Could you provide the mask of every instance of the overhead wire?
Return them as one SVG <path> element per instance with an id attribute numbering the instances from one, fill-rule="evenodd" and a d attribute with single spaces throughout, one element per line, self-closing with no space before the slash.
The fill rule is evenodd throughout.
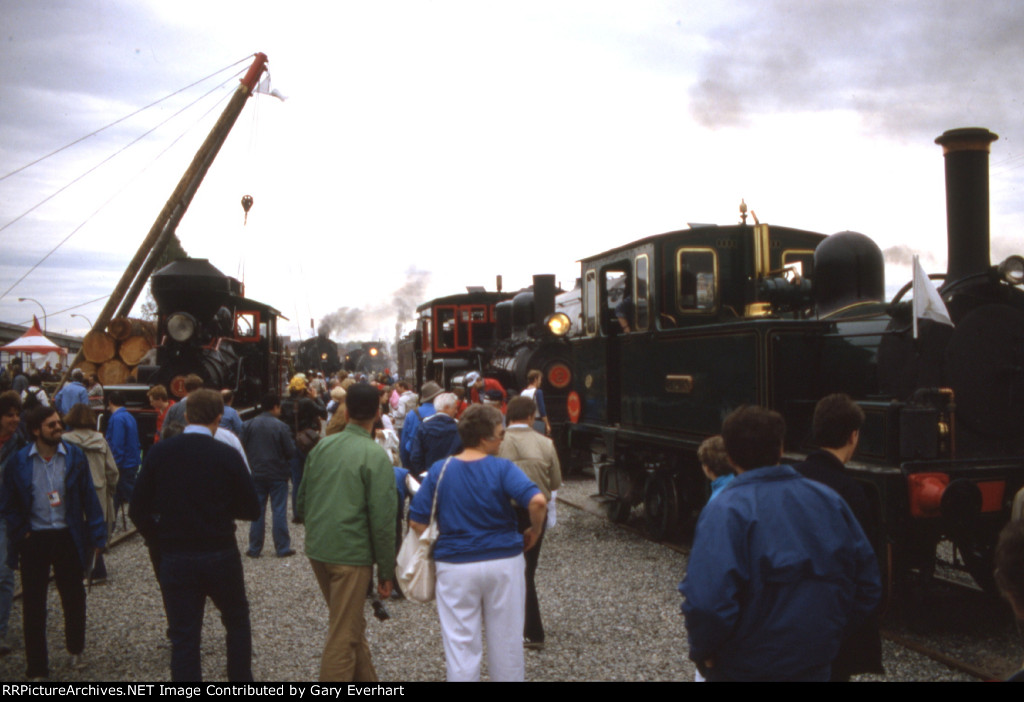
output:
<path id="1" fill-rule="evenodd" d="M 233 78 L 242 72 L 238 72 L 220 84 L 211 89 L 195 100 L 182 108 L 163 121 L 134 139 L 127 144 L 57 190 L 16 217 L 0 227 L 0 233 L 64 191 L 116 157 L 120 154 L 146 137 L 183 112 L 190 108 L 201 100 L 230 82 Z"/>
<path id="2" fill-rule="evenodd" d="M 249 60 L 252 56 L 247 56 L 209 75 L 179 89 L 139 109 L 69 143 L 14 170 L 0 177 L 0 182 L 79 143 L 137 115 L 195 86 L 208 80 L 221 73 Z"/>
<path id="3" fill-rule="evenodd" d="M 115 199 L 126 189 L 137 180 L 137 178 L 172 148 L 190 131 L 224 101 L 230 98 L 231 92 L 223 96 L 202 114 L 197 120 L 174 139 L 151 161 L 142 168 L 117 191 L 76 227 L 27 271 L 4 291 L 0 295 L 0 301 L 5 297 L 72 237 Z M 198 102 L 197 100 L 168 119 L 171 119 Z M 201 96 L 200 100 L 210 94 L 212 90 Z"/>
<path id="4" fill-rule="evenodd" d="M 46 315 L 48 318 L 57 316 L 64 313 L 98 302 L 105 300 L 110 296 L 105 295 L 70 307 L 50 313 Z M 32 320 L 28 320 L 20 323 L 16 326 L 21 326 L 26 327 L 32 325 Z"/>

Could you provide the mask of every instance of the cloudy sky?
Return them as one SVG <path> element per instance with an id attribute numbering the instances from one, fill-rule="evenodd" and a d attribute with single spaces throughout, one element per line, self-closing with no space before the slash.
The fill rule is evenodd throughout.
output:
<path id="1" fill-rule="evenodd" d="M 284 333 L 303 337 L 329 313 L 365 310 L 346 339 L 393 335 L 395 302 L 410 305 L 473 285 L 523 287 L 534 273 L 554 273 L 567 288 L 578 274 L 578 258 L 692 222 L 734 223 L 742 197 L 764 222 L 828 232 L 863 231 L 893 254 L 887 282 L 891 290 L 908 278 L 901 254 L 920 250 L 930 270 L 945 269 L 945 222 L 941 151 L 932 140 L 949 127 L 986 126 L 1000 135 L 992 154 L 993 260 L 1023 251 L 1024 113 L 1024 4 L 1016 1 L 780 1 L 545 1 L 241 2 L 126 0 L 0 0 L 0 293 L 0 319 L 20 324 L 39 309 L 26 296 L 46 306 L 50 330 L 83 333 L 87 326 L 71 312 L 94 318 L 214 121 L 255 51 L 269 55 L 273 85 L 290 98 L 283 103 L 263 95 L 250 101 L 177 231 L 186 250 L 245 280 L 248 295 L 280 308 Z M 39 158 L 211 74 L 216 76 L 39 163 L 9 175 Z M 256 201 L 245 226 L 240 200 L 247 193 Z"/>

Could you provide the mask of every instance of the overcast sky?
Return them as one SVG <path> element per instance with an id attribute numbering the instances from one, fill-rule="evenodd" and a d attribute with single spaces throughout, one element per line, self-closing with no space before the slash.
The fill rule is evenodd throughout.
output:
<path id="1" fill-rule="evenodd" d="M 1000 135 L 992 154 L 993 260 L 1023 252 L 1024 135 L 1024 4 L 1013 0 L 886 2 L 729 1 L 703 2 L 539 1 L 279 2 L 0 0 L 0 177 L 236 61 L 242 71 L 256 50 L 269 55 L 273 85 L 290 98 L 283 103 L 263 95 L 250 101 L 177 232 L 186 250 L 245 280 L 248 295 L 283 311 L 282 332 L 303 337 L 330 312 L 364 320 L 345 339 L 393 336 L 395 301 L 409 305 L 504 278 L 506 290 L 526 286 L 532 273 L 553 273 L 568 288 L 578 274 L 578 258 L 692 222 L 734 223 L 742 197 L 764 222 L 830 233 L 850 229 L 868 234 L 897 259 L 915 249 L 934 272 L 945 268 L 945 221 L 941 149 L 932 140 L 949 127 L 986 126 Z M 86 324 L 59 311 L 108 295 L 238 82 L 230 70 L 0 183 L 0 293 L 67 236 L 69 241 L 0 300 L 0 320 L 22 323 L 39 308 L 17 297 L 37 298 L 48 310 L 50 330 L 83 333 Z M 166 124 L 16 222 L 7 224 L 166 119 Z M 889 289 L 906 282 L 906 266 L 888 268 Z M 256 201 L 244 226 L 240 198 L 247 193 Z M 94 319 L 103 301 L 71 310 Z M 213 93 L 175 118 L 170 117 L 210 89 Z"/>

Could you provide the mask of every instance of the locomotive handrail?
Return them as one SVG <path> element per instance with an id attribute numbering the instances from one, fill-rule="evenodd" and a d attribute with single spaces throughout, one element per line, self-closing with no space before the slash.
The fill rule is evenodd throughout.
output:
<path id="1" fill-rule="evenodd" d="M 891 305 L 895 305 L 899 303 L 901 298 L 913 287 L 913 279 L 904 285 L 897 293 L 889 304 Z M 932 273 L 927 275 L 929 279 L 944 280 L 947 274 L 943 273 Z"/>

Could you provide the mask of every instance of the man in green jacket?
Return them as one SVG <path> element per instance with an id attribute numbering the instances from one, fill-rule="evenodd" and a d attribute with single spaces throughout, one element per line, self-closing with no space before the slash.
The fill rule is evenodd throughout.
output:
<path id="1" fill-rule="evenodd" d="M 343 682 L 377 682 L 365 633 L 364 605 L 375 562 L 378 568 L 378 592 L 382 598 L 390 597 L 395 563 L 395 542 L 394 527 L 397 516 L 397 493 L 393 468 L 386 452 L 372 438 L 373 426 L 380 413 L 379 393 L 373 386 L 359 382 L 350 387 L 345 399 L 349 421 L 344 431 L 321 440 L 307 457 L 297 500 L 297 517 L 306 524 L 305 551 L 329 608 L 329 629 L 321 662 L 320 681 Z"/>

